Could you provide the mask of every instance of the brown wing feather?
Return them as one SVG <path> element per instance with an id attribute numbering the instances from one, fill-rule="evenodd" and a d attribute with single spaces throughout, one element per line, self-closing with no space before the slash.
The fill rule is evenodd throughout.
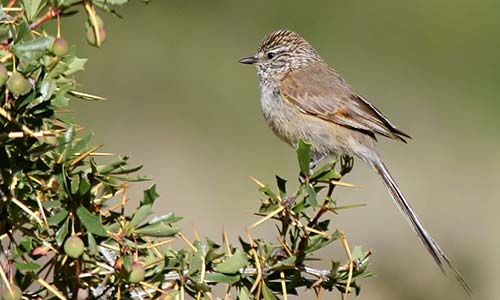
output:
<path id="1" fill-rule="evenodd" d="M 309 114 L 317 116 L 325 120 L 360 131 L 375 137 L 376 133 L 394 139 L 406 142 L 404 138 L 410 138 L 410 136 L 399 130 L 375 107 L 362 97 L 354 92 L 344 79 L 334 70 L 322 63 L 317 63 L 299 71 L 292 71 L 280 82 L 280 90 L 283 96 L 289 101 L 295 105 L 302 111 Z"/>

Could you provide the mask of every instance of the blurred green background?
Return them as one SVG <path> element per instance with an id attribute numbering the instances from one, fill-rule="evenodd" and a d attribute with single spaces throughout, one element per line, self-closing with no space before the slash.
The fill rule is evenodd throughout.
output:
<path id="1" fill-rule="evenodd" d="M 500 186 L 499 124 L 500 102 L 500 2 L 490 0 L 392 1 L 157 1 L 145 6 L 136 0 L 120 11 L 124 19 L 104 16 L 107 37 L 102 50 L 93 49 L 85 43 L 84 15 L 63 24 L 63 35 L 78 48 L 79 55 L 90 59 L 84 72 L 78 75 L 82 90 L 108 97 L 109 101 L 98 103 L 72 101 L 75 119 L 96 134 L 94 142 L 106 144 L 104 150 L 132 156 L 133 162 L 145 165 L 142 173 L 153 177 L 161 196 L 156 213 L 173 211 L 185 217 L 184 225 L 188 234 L 193 226 L 203 235 L 219 238 L 224 225 L 233 243 L 256 218 L 251 214 L 258 208 L 260 195 L 248 175 L 273 184 L 275 173 L 295 181 L 297 174 L 295 152 L 272 135 L 260 113 L 255 68 L 237 64 L 238 59 L 253 54 L 264 35 L 276 29 L 287 28 L 298 32 L 311 42 L 325 59 L 340 72 L 362 94 L 378 107 L 401 129 L 411 134 L 413 139 L 408 145 L 380 139 L 379 151 L 427 228 L 472 285 L 475 299 L 499 299 L 500 240 L 497 236 Z M 361 299 L 468 299 L 451 274 L 444 277 L 409 228 L 375 174 L 360 161 L 346 180 L 363 186 L 357 190 L 338 189 L 337 197 L 341 204 L 367 203 L 366 207 L 345 211 L 334 219 L 335 225 L 347 233 L 351 245 L 360 244 L 374 251 L 371 268 L 377 277 L 362 281 Z M 256 232 L 270 238 L 274 229 L 269 223 Z M 344 257 L 339 246 L 330 253 L 324 253 L 324 257 Z M 143 186 L 136 184 L 131 197 L 141 195 Z M 339 299 L 338 293 L 323 297 Z"/>

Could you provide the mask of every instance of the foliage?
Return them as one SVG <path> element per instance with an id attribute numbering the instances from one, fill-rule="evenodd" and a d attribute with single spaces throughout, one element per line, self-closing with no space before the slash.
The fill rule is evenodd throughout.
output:
<path id="1" fill-rule="evenodd" d="M 300 293 L 302 287 L 313 289 L 319 296 L 322 290 L 337 289 L 343 293 L 360 291 L 356 280 L 370 275 L 366 270 L 369 253 L 356 246 L 352 252 L 341 229 L 330 232 L 330 220 L 321 218 L 328 212 L 337 213 L 341 208 L 331 196 L 336 185 L 350 186 L 339 181 L 352 167 L 352 160 L 344 158 L 330 162 L 313 172 L 309 168 L 310 155 L 308 145 L 302 142 L 297 150 L 301 174 L 298 189 L 292 193 L 287 191 L 286 180 L 277 177 L 277 191 L 255 180 L 265 197 L 257 214 L 263 218 L 251 227 L 274 221 L 277 231 L 277 243 L 254 238 L 249 230 L 238 246 L 231 245 L 226 237 L 221 244 L 209 239 L 188 240 L 176 223 L 182 219 L 173 213 L 154 217 L 153 205 L 158 196 L 155 184 L 145 191 L 139 205 L 130 215 L 126 213 L 128 183 L 147 179 L 136 175 L 141 166 L 129 166 L 128 158 L 98 152 L 100 146 L 91 146 L 91 134 L 81 135 L 82 127 L 67 119 L 64 113 L 70 99 L 99 100 L 103 98 L 79 91 L 73 74 L 83 69 L 86 60 L 77 56 L 76 49 L 69 47 L 61 34 L 61 17 L 69 17 L 82 10 L 87 14 L 87 38 L 90 44 L 100 47 L 104 41 L 104 25 L 96 10 L 116 14 L 116 6 L 125 4 L 128 0 L 22 0 L 11 0 L 0 11 L 0 92 L 2 96 L 0 111 L 0 272 L 2 293 L 13 298 L 21 291 L 27 300 L 39 297 L 46 299 L 175 298 L 183 299 L 186 293 L 198 299 L 212 299 L 212 285 L 227 284 L 226 298 L 247 299 L 274 299 Z M 346 249 L 347 263 L 331 259 L 323 269 L 316 269 L 309 265 L 318 251 L 337 241 Z M 57 34 L 53 35 L 42 28 L 50 20 L 57 21 Z M 185 248 L 172 246 L 175 240 L 183 241 Z"/>

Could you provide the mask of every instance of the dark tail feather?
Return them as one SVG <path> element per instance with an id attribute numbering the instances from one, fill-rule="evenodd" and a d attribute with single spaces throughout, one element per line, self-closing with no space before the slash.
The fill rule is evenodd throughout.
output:
<path id="1" fill-rule="evenodd" d="M 445 273 L 443 264 L 446 264 L 454 273 L 456 278 L 468 294 L 471 295 L 472 291 L 468 284 L 439 246 L 427 232 L 407 201 L 402 194 L 393 178 L 384 164 L 378 159 L 372 162 L 372 165 L 381 176 L 385 185 L 389 191 L 393 199 L 402 213 L 429 253 L 433 258 L 441 270 Z"/>

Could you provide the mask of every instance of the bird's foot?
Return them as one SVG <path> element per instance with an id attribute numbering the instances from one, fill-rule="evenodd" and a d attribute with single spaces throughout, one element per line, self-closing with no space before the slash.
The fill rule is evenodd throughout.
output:
<path id="1" fill-rule="evenodd" d="M 324 159 L 327 157 L 328 157 L 328 153 L 313 153 L 311 156 L 311 160 L 309 164 L 309 170 L 310 176 L 312 174 L 312 170 Z"/>

